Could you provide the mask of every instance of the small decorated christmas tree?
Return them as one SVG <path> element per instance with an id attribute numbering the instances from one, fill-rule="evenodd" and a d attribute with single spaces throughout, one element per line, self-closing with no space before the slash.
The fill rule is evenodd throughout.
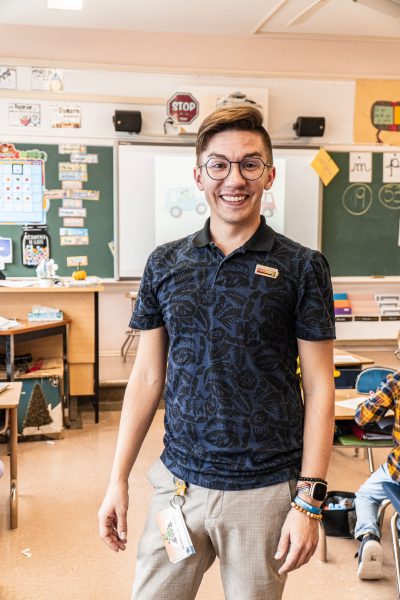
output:
<path id="1" fill-rule="evenodd" d="M 30 427 L 37 427 L 38 429 L 42 426 L 47 425 L 53 422 L 52 418 L 47 407 L 45 396 L 39 383 L 36 383 L 33 389 L 28 405 L 23 424 L 23 428 Z"/>

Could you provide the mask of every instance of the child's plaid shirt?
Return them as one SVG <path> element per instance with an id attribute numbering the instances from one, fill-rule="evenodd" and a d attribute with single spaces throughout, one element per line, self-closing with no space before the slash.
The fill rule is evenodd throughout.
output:
<path id="1" fill-rule="evenodd" d="M 387 460 L 390 474 L 393 480 L 400 483 L 400 370 L 393 375 L 389 375 L 384 383 L 380 387 L 375 394 L 371 396 L 357 408 L 355 419 L 358 424 L 362 426 L 372 421 L 376 421 L 383 417 L 390 408 L 394 411 L 394 424 L 392 432 L 394 447 Z"/>

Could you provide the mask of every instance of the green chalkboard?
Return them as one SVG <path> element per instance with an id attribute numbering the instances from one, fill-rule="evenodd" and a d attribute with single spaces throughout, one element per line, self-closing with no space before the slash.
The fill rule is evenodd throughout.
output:
<path id="1" fill-rule="evenodd" d="M 322 235 L 322 250 L 328 259 L 333 276 L 393 276 L 400 275 L 400 253 L 399 238 L 400 216 L 400 183 L 383 183 L 383 153 L 372 153 L 372 183 L 349 183 L 349 152 L 328 152 L 341 170 L 324 190 L 323 197 Z"/>
<path id="2" fill-rule="evenodd" d="M 45 216 L 50 242 L 51 256 L 59 266 L 58 274 L 64 276 L 70 275 L 75 268 L 67 266 L 67 257 L 82 256 L 87 256 L 88 265 L 84 267 L 88 274 L 106 278 L 114 278 L 114 259 L 108 244 L 114 240 L 113 205 L 113 147 L 107 146 L 86 146 L 87 154 L 94 154 L 98 156 L 98 164 L 87 164 L 88 180 L 82 183 L 83 189 L 99 191 L 99 200 L 82 200 L 82 208 L 86 209 L 86 215 L 83 220 L 83 227 L 88 229 L 89 245 L 61 245 L 60 231 L 65 225 L 63 216 L 59 216 L 59 210 L 63 205 L 63 199 L 49 199 L 50 206 Z M 24 151 L 37 149 L 46 153 L 47 157 L 45 163 L 45 189 L 50 190 L 58 190 L 62 187 L 62 183 L 59 179 L 59 163 L 70 162 L 70 154 L 59 154 L 59 144 L 28 144 L 14 143 L 16 150 Z M 21 242 L 23 223 L 13 224 L 0 223 L 0 237 L 13 238 L 13 263 L 6 264 L 5 275 L 10 276 L 27 276 L 31 277 L 36 275 L 35 267 L 27 267 L 22 264 Z"/>

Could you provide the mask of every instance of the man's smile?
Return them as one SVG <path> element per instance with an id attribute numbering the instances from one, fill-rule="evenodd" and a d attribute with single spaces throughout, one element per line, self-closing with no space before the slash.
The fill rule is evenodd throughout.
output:
<path id="1" fill-rule="evenodd" d="M 247 197 L 246 195 L 231 195 L 225 194 L 220 196 L 221 198 L 225 203 L 238 205 L 243 203 L 246 201 Z"/>

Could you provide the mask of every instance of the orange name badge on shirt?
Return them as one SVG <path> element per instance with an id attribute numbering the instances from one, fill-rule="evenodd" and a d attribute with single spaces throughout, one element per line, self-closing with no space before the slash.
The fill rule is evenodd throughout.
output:
<path id="1" fill-rule="evenodd" d="M 255 270 L 255 274 L 275 279 L 279 276 L 279 270 L 275 268 L 271 267 L 265 265 L 257 264 Z"/>

